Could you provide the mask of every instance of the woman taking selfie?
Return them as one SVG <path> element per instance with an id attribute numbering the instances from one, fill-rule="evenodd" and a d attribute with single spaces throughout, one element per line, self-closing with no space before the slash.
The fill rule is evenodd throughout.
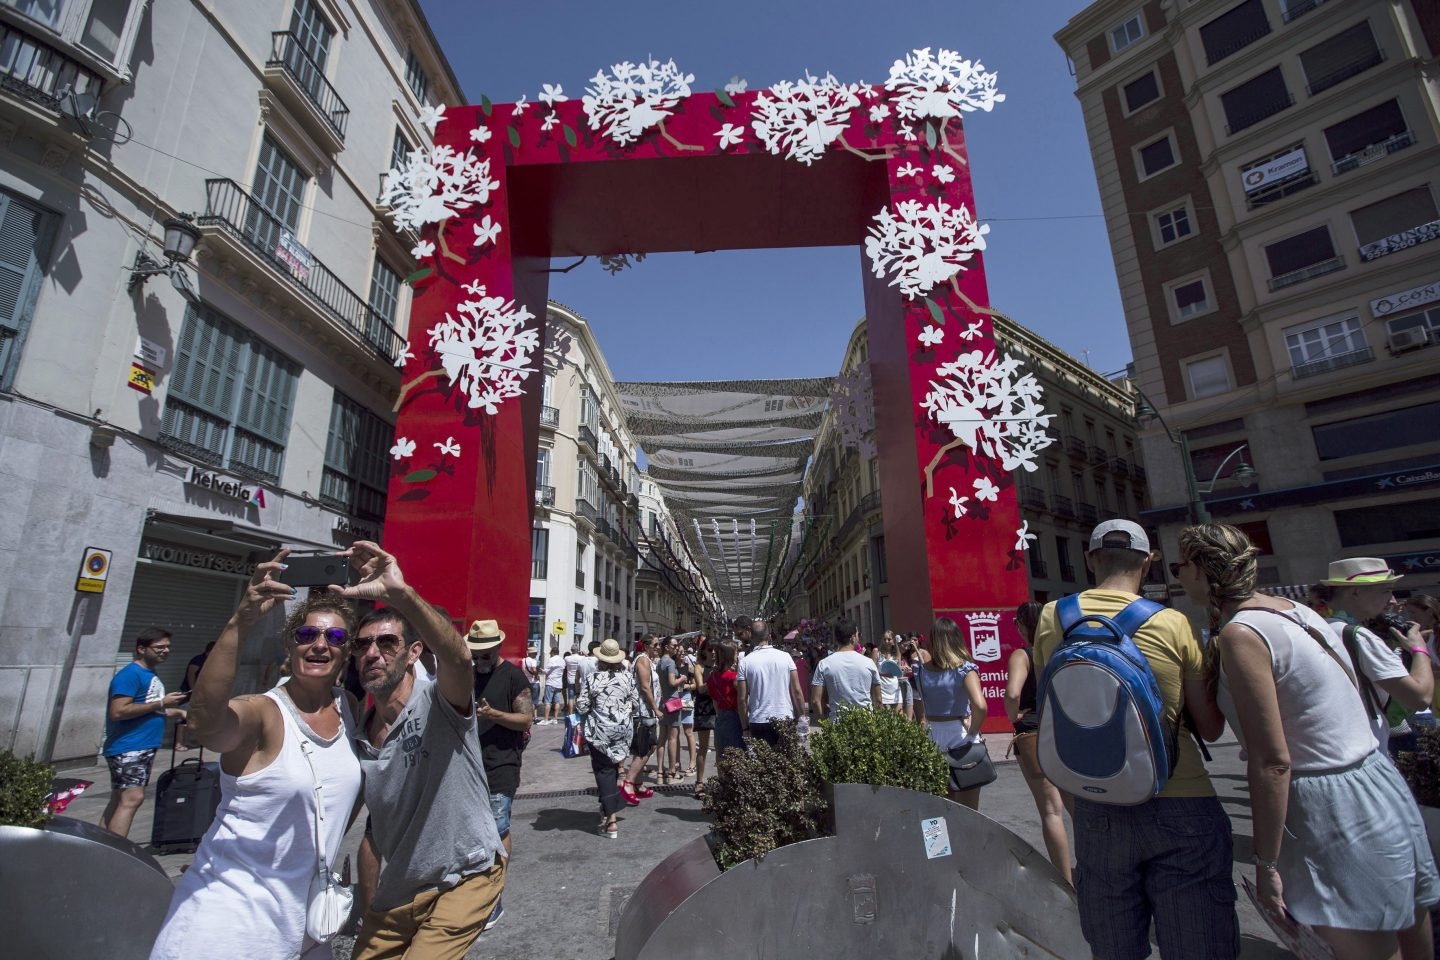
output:
<path id="1" fill-rule="evenodd" d="M 1428 909 L 1440 900 L 1440 883 L 1416 804 L 1394 766 L 1381 754 L 1347 656 L 1325 621 L 1307 607 L 1255 592 L 1258 551 L 1237 527 L 1209 522 L 1183 530 L 1178 541 L 1181 560 L 1170 567 L 1190 601 L 1208 610 L 1221 664 L 1219 704 L 1248 754 L 1247 776 L 1253 815 L 1256 886 L 1261 906 L 1282 916 L 1284 910 L 1316 930 L 1340 960 L 1374 960 L 1402 955 L 1408 960 L 1432 955 Z"/>
<path id="2" fill-rule="evenodd" d="M 150 960 L 174 960 L 202 955 L 212 958 L 330 958 L 331 946 L 307 936 L 307 905 L 320 857 L 331 870 L 362 785 L 361 767 L 353 749 L 355 705 L 337 685 L 346 663 L 354 614 L 348 602 L 333 594 L 314 593 L 288 618 L 283 631 L 289 666 L 288 680 L 263 694 L 232 697 L 240 650 L 255 626 L 277 605 L 295 595 L 295 589 L 278 581 L 287 550 L 257 566 L 238 607 L 219 636 L 194 687 L 189 716 L 191 736 L 220 755 L 222 798 L 214 821 L 197 850 L 192 867 L 180 879 Z"/>

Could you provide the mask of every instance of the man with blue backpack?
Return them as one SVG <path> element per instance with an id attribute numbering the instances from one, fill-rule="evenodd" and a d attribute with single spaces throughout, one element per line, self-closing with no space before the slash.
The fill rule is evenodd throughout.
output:
<path id="1" fill-rule="evenodd" d="M 1187 617 L 1138 596 L 1152 560 L 1149 538 L 1137 523 L 1119 519 L 1102 522 L 1091 534 L 1086 559 L 1097 586 L 1044 607 L 1035 632 L 1034 654 L 1043 671 L 1037 693 L 1039 716 L 1038 753 L 1043 772 L 1063 792 L 1072 796 L 1077 865 L 1075 876 L 1083 933 L 1097 960 L 1141 960 L 1152 953 L 1148 935 L 1152 919 L 1162 959 L 1234 960 L 1240 950 L 1230 824 L 1204 768 L 1195 736 L 1214 741 L 1225 725 L 1215 700 L 1214 669 Z"/>

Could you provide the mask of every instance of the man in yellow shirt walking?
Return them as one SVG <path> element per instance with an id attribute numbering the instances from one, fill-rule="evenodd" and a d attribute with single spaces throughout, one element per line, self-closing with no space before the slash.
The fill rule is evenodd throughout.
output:
<path id="1" fill-rule="evenodd" d="M 1189 619 L 1168 608 L 1153 615 L 1131 637 L 1154 673 L 1164 705 L 1163 719 L 1169 730 L 1177 730 L 1184 713 L 1188 729 L 1179 730 L 1175 767 L 1159 796 L 1136 806 L 1119 806 L 1075 796 L 1073 809 L 1077 866 L 1075 873 L 1082 929 L 1097 960 L 1141 960 L 1151 954 L 1148 932 L 1153 918 L 1162 960 L 1235 960 L 1240 948 L 1232 868 L 1232 838 L 1229 820 L 1216 796 L 1190 731 L 1212 742 L 1223 732 L 1224 721 L 1216 703 L 1213 672 Z M 1082 613 L 1113 617 L 1137 597 L 1152 560 L 1148 536 L 1137 523 L 1111 519 L 1094 528 L 1085 560 L 1098 585 L 1078 595 Z M 1035 633 L 1034 656 L 1042 669 L 1064 637 L 1053 601 L 1043 609 Z"/>

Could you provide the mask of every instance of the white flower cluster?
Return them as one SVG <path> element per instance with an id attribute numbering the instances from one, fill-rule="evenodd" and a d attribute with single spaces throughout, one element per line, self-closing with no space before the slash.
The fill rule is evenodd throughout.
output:
<path id="1" fill-rule="evenodd" d="M 875 421 L 871 372 L 867 363 L 852 373 L 843 373 L 835 378 L 830 394 L 830 402 L 840 446 L 857 450 L 862 458 L 876 457 L 875 432 Z"/>
<path id="2" fill-rule="evenodd" d="M 828 73 L 822 80 L 808 74 L 797 82 L 783 81 L 758 94 L 754 102 L 755 113 L 752 128 L 770 153 L 808 165 L 823 156 L 828 146 L 838 138 L 849 124 L 852 112 L 860 105 L 859 84 L 844 84 Z"/>
<path id="3" fill-rule="evenodd" d="M 397 167 L 386 174 L 382 188 L 381 203 L 389 207 L 397 229 L 418 231 L 427 224 L 438 223 L 463 211 L 475 204 L 488 204 L 492 191 L 498 190 L 499 182 L 491 176 L 490 160 L 476 158 L 468 150 L 462 154 L 445 144 L 428 150 L 416 149 Z"/>
<path id="4" fill-rule="evenodd" d="M 452 386 L 457 386 L 467 394 L 470 409 L 483 408 L 487 414 L 496 414 L 500 402 L 524 393 L 521 384 L 534 370 L 529 364 L 531 354 L 539 345 L 539 330 L 526 324 L 535 318 L 523 305 L 519 307 L 501 297 L 486 296 L 486 287 L 476 281 L 463 287 L 471 297 L 457 305 L 458 318 L 447 312 L 445 319 L 431 328 L 431 343 Z"/>
<path id="5" fill-rule="evenodd" d="M 892 65 L 885 88 L 899 118 L 912 126 L 927 119 L 946 120 L 978 109 L 988 112 L 1006 96 L 996 90 L 997 74 L 985 71 L 982 63 L 965 59 L 953 51 L 941 48 L 933 58 L 928 47 L 915 50 Z"/>
<path id="6" fill-rule="evenodd" d="M 1045 429 L 1053 415 L 1045 412 L 1041 388 L 1032 373 L 1021 373 L 1022 361 L 1008 356 L 1001 359 L 977 350 L 962 354 L 954 361 L 937 366 L 930 390 L 920 404 L 928 417 L 946 428 L 975 454 L 999 460 L 1004 472 L 1024 468 L 1028 473 L 1037 470 L 1036 454 L 1054 442 Z"/>
<path id="7" fill-rule="evenodd" d="M 889 285 L 898 286 L 907 299 L 925 295 L 937 284 L 946 282 L 960 270 L 976 251 L 984 250 L 988 225 L 978 224 L 966 206 L 951 207 L 943 201 L 927 204 L 912 200 L 899 203 L 895 212 L 885 209 L 875 216 L 865 243 L 874 276 L 883 279 L 889 271 L 895 273 Z"/>
<path id="8" fill-rule="evenodd" d="M 645 63 L 624 62 L 611 66 L 612 73 L 601 70 L 591 79 L 582 102 L 590 129 L 623 146 L 632 143 L 646 131 L 662 122 L 681 100 L 689 96 L 695 75 L 682 73 L 672 59 L 664 63 L 652 59 Z"/>

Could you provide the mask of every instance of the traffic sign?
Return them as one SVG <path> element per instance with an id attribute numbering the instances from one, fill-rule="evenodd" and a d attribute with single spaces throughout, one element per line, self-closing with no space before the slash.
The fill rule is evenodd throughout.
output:
<path id="1" fill-rule="evenodd" d="M 113 551 L 87 546 L 83 557 L 75 589 L 83 593 L 104 593 Z"/>

